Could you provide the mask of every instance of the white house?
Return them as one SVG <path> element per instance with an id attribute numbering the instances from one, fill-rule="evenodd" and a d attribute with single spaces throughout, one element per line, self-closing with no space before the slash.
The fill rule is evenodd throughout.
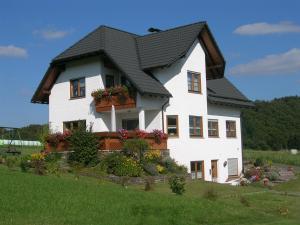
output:
<path id="1" fill-rule="evenodd" d="M 99 27 L 53 59 L 32 99 L 33 103 L 49 104 L 49 123 L 53 132 L 61 132 L 65 129 L 75 129 L 81 124 L 92 125 L 93 132 L 97 132 L 101 136 L 103 141 L 102 150 L 111 150 L 120 148 L 118 137 L 115 132 L 122 128 L 130 130 L 138 128 L 149 132 L 155 129 L 162 130 L 169 135 L 165 144 L 158 146 L 153 144 L 153 148 L 158 148 L 167 153 L 179 163 L 187 166 L 193 178 L 224 183 L 239 176 L 242 170 L 242 144 L 240 114 L 242 107 L 252 107 L 252 103 L 224 77 L 225 61 L 205 21 L 163 31 L 157 30 L 151 34 L 139 35 L 104 26 Z M 110 100 L 95 101 L 91 94 L 95 90 L 114 87 L 121 84 L 129 87 L 133 94 L 124 101 Z"/>

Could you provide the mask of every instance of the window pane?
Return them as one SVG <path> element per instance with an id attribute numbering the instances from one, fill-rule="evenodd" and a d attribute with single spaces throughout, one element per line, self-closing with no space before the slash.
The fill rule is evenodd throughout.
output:
<path id="1" fill-rule="evenodd" d="M 83 78 L 79 80 L 80 84 L 80 87 L 85 87 L 85 79 Z"/>
<path id="2" fill-rule="evenodd" d="M 114 76 L 112 75 L 106 75 L 106 88 L 109 88 L 115 86 L 114 81 Z"/>
<path id="3" fill-rule="evenodd" d="M 133 130 L 138 129 L 139 125 L 139 123 L 138 119 L 124 119 L 126 120 L 122 120 L 122 128 L 128 130 Z"/>
<path id="4" fill-rule="evenodd" d="M 168 128 L 167 126 L 168 132 L 168 134 L 171 135 L 178 135 L 177 126 L 178 126 L 177 123 L 177 116 L 167 116 L 167 120 Z"/>
<path id="5" fill-rule="evenodd" d="M 73 97 L 78 97 L 78 93 L 79 95 L 78 90 L 78 80 L 74 80 L 73 83 Z"/>

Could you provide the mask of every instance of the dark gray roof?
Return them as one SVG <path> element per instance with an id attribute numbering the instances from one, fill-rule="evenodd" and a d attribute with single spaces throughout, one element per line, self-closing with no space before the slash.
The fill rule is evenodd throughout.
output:
<path id="1" fill-rule="evenodd" d="M 207 80 L 207 94 L 208 100 L 212 103 L 217 103 L 229 105 L 234 105 L 243 107 L 251 107 L 255 105 L 244 95 L 226 78 L 225 77 L 219 79 Z"/>
<path id="2" fill-rule="evenodd" d="M 140 69 L 135 37 L 137 37 L 137 35 L 112 28 L 104 26 L 101 26 L 89 34 L 59 55 L 53 59 L 53 64 L 66 60 L 73 59 L 77 57 L 81 57 L 87 54 L 89 55 L 95 53 L 103 52 L 117 66 L 120 71 L 122 71 L 138 90 L 141 93 L 165 95 L 166 96 L 172 96 L 161 83 Z"/>
<path id="3" fill-rule="evenodd" d="M 136 38 L 138 44 L 138 48 L 139 52 L 141 65 L 142 69 L 144 69 L 163 66 L 171 64 L 179 58 L 184 56 L 190 48 L 201 31 L 206 24 L 207 23 L 203 22 L 196 23 L 163 31 L 139 37 Z"/>

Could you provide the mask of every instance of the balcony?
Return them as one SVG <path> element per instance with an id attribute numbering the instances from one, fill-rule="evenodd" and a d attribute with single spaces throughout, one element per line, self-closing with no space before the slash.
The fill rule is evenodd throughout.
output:
<path id="1" fill-rule="evenodd" d="M 111 150 L 122 150 L 123 146 L 123 142 L 118 132 L 96 132 L 96 135 L 100 137 L 100 150 L 106 150 L 110 151 Z M 149 135 L 148 133 L 144 139 L 149 144 L 150 148 L 149 150 L 167 150 L 167 136 L 158 141 L 155 137 L 154 134 L 150 133 Z M 127 138 L 128 139 L 132 139 L 136 137 L 136 134 L 133 132 L 129 132 Z"/>
<path id="2" fill-rule="evenodd" d="M 107 89 L 100 89 L 96 91 L 93 92 L 92 95 L 94 99 L 95 104 L 96 112 L 104 112 L 111 111 L 113 105 L 116 110 L 122 109 L 135 108 L 136 108 L 136 93 L 132 92 L 133 91 L 128 90 L 128 88 L 124 86 L 118 86 Z"/>

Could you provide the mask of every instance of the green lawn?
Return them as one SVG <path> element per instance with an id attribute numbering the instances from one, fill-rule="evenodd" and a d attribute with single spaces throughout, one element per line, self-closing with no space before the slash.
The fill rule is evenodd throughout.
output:
<path id="1" fill-rule="evenodd" d="M 290 165 L 300 166 L 300 154 L 294 155 L 287 151 L 268 151 L 248 150 L 244 150 L 243 153 L 244 160 L 250 160 L 255 161 L 256 158 L 260 158 L 266 161 L 271 161 L 275 163 L 285 164 Z"/>
<path id="2" fill-rule="evenodd" d="M 167 184 L 157 184 L 154 191 L 148 192 L 143 191 L 141 186 L 130 186 L 126 188 L 119 185 L 91 178 L 81 177 L 77 181 L 72 174 L 59 177 L 51 176 L 39 176 L 29 173 L 24 173 L 17 171 L 11 171 L 0 165 L 0 224 L 44 225 L 77 224 L 153 224 L 259 224 L 299 224 L 300 218 L 300 198 L 276 194 L 260 187 L 234 187 L 197 181 L 188 183 L 186 193 L 182 196 L 177 196 L 171 193 Z M 220 197 L 213 201 L 203 198 L 203 194 L 207 188 L 214 188 Z M 240 203 L 240 195 L 244 195 L 251 205 L 247 207 Z M 289 209 L 288 215 L 280 215 L 278 208 Z"/>

